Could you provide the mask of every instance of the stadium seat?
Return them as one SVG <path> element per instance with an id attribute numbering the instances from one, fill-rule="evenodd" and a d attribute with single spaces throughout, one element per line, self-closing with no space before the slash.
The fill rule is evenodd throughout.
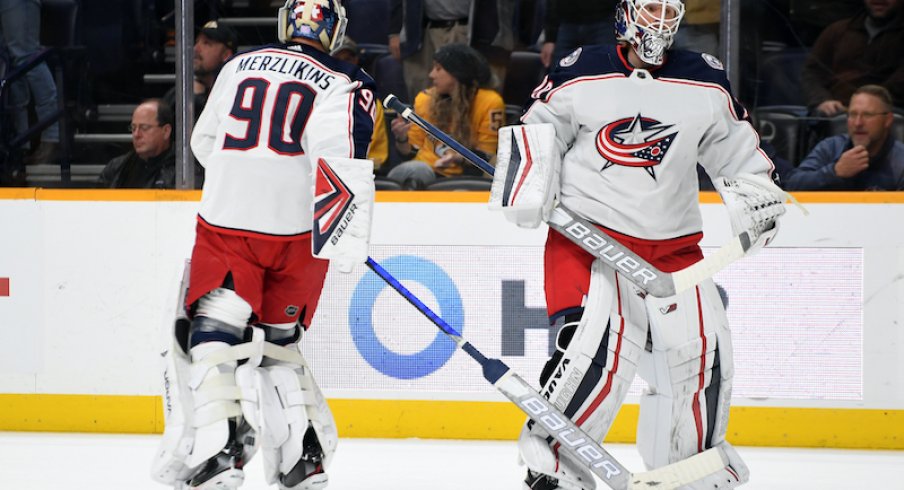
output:
<path id="1" fill-rule="evenodd" d="M 779 154 L 796 166 L 801 156 L 801 133 L 802 129 L 801 118 L 806 115 L 806 108 L 802 106 L 766 106 L 757 108 L 754 113 L 756 127 L 761 139 L 773 145 Z"/>
<path id="2" fill-rule="evenodd" d="M 541 61 L 539 53 L 528 51 L 515 51 L 511 54 L 501 95 L 506 105 L 506 119 L 508 124 L 514 124 L 518 122 L 524 107 L 528 104 L 532 92 L 543 78 L 546 70 Z"/>
<path id="3" fill-rule="evenodd" d="M 410 103 L 407 87 L 404 79 L 402 63 L 388 54 L 377 59 L 373 62 L 373 66 L 371 74 L 373 76 L 377 86 L 377 94 L 380 99 L 385 99 L 387 95 L 391 94 L 395 95 L 402 101 L 406 103 Z"/>
<path id="4" fill-rule="evenodd" d="M 438 180 L 428 185 L 425 190 L 432 191 L 489 191 L 492 184 L 492 178 L 473 176 L 464 176 L 460 177 L 451 177 Z"/>
<path id="5" fill-rule="evenodd" d="M 801 70 L 809 54 L 809 48 L 786 48 L 779 52 L 764 54 L 761 68 L 761 88 L 757 100 L 759 105 L 802 105 L 807 104 L 801 87 Z"/>
<path id="6" fill-rule="evenodd" d="M 384 190 L 404 190 L 400 183 L 382 176 L 376 176 L 375 179 L 375 190 L 379 191 Z"/>

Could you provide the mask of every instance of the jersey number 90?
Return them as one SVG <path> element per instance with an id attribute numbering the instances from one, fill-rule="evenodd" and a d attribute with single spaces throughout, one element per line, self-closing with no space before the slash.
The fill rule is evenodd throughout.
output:
<path id="1" fill-rule="evenodd" d="M 231 117 L 246 124 L 245 134 L 241 137 L 226 133 L 223 148 L 231 150 L 249 150 L 259 146 L 265 119 L 268 119 L 267 146 L 276 153 L 288 155 L 301 155 L 305 153 L 301 143 L 301 137 L 311 113 L 316 92 L 301 82 L 287 82 L 280 84 L 273 95 L 268 97 L 270 82 L 263 79 L 245 79 L 238 86 L 234 102 L 230 113 Z M 272 107 L 264 107 L 269 98 Z"/>

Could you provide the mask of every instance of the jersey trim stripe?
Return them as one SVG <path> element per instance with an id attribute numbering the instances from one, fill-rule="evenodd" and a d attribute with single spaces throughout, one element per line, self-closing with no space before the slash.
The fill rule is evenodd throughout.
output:
<path id="1" fill-rule="evenodd" d="M 215 225 L 208 222 L 199 214 L 196 219 L 202 226 L 221 234 L 266 240 L 271 241 L 293 241 L 300 240 L 311 234 L 311 230 L 289 235 L 282 235 L 270 234 L 248 230 L 231 228 Z"/>

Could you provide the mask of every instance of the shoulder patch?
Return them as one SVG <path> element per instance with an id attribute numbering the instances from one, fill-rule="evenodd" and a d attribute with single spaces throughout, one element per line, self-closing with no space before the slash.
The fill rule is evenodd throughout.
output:
<path id="1" fill-rule="evenodd" d="M 563 59 L 560 60 L 559 65 L 562 67 L 568 67 L 573 65 L 579 58 L 582 52 L 582 47 L 579 47 Z"/>
<path id="2" fill-rule="evenodd" d="M 720 60 L 714 56 L 706 53 L 701 53 L 701 56 L 706 63 L 713 68 L 719 70 L 724 70 L 724 67 Z"/>

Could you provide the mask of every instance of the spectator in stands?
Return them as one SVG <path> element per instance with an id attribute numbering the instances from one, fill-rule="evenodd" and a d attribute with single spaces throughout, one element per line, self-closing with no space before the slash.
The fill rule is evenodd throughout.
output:
<path id="1" fill-rule="evenodd" d="M 852 18 L 839 21 L 829 25 L 818 38 L 802 70 L 801 81 L 809 106 L 817 113 L 830 116 L 843 112 L 845 108 L 843 101 L 848 101 L 858 86 L 870 84 L 882 85 L 891 93 L 893 105 L 904 106 L 904 14 L 901 7 L 902 0 L 864 0 L 866 11 Z"/>
<path id="2" fill-rule="evenodd" d="M 829 137 L 819 143 L 797 168 L 792 170 L 786 179 L 785 188 L 789 190 L 904 190 L 904 143 L 895 140 L 890 134 L 893 118 L 891 96 L 883 86 L 867 85 L 856 90 L 850 100 L 847 125 L 849 134 Z"/>
<path id="3" fill-rule="evenodd" d="M 575 50 L 578 46 L 596 44 L 614 44 L 613 27 L 617 0 L 579 0 L 575 1 L 561 0 L 549 0 L 547 4 L 547 12 L 544 30 L 544 42 L 541 48 L 541 60 L 546 67 L 555 66 L 559 60 Z"/>
<path id="4" fill-rule="evenodd" d="M 194 80 L 193 85 L 195 118 L 199 115 L 205 105 L 214 82 L 220 70 L 227 60 L 233 56 L 237 50 L 238 38 L 236 31 L 229 26 L 218 24 L 216 20 L 205 23 L 197 35 L 193 50 L 194 54 L 193 63 Z M 171 107 L 175 107 L 176 89 L 174 87 L 164 95 L 163 99 L 169 103 Z"/>
<path id="5" fill-rule="evenodd" d="M 134 111 L 129 129 L 131 130 L 133 149 L 126 153 L 111 160 L 101 172 L 98 183 L 104 187 L 115 188 L 144 188 L 171 189 L 175 187 L 175 155 L 173 145 L 174 114 L 170 106 L 161 99 L 148 99 L 139 104 Z"/>
<path id="6" fill-rule="evenodd" d="M 416 95 L 414 107 L 416 113 L 489 161 L 495 153 L 498 139 L 497 132 L 503 121 L 505 106 L 501 96 L 494 90 L 483 88 L 490 79 L 490 72 L 487 62 L 479 52 L 464 44 L 449 44 L 436 51 L 430 77 L 433 87 Z M 422 189 L 439 178 L 466 175 L 481 175 L 481 171 L 468 164 L 462 157 L 442 143 L 431 138 L 420 128 L 407 123 L 403 118 L 395 118 L 392 123 L 392 131 L 398 151 L 412 160 L 397 165 L 388 173 L 388 177 L 399 182 L 407 189 Z"/>
<path id="7" fill-rule="evenodd" d="M 40 27 L 41 9 L 40 0 L 0 0 L 0 38 L 9 51 L 12 66 L 22 64 L 40 51 Z M 37 120 L 42 121 L 51 117 L 59 107 L 57 89 L 53 78 L 46 64 L 43 61 L 25 74 L 24 78 L 13 83 L 10 88 L 10 106 L 12 110 L 12 120 L 16 136 L 25 133 L 29 127 L 28 112 L 29 92 L 33 101 Z M 59 150 L 60 132 L 58 122 L 54 121 L 41 133 L 40 144 L 25 160 L 25 164 L 56 163 Z"/>
<path id="8" fill-rule="evenodd" d="M 674 45 L 676 48 L 718 55 L 719 43 L 719 33 L 721 17 L 721 0 L 685 0 L 685 15 L 681 25 L 681 29 L 676 33 Z"/>
<path id="9" fill-rule="evenodd" d="M 431 70 L 434 53 L 443 46 L 454 43 L 472 43 L 473 47 L 489 54 L 495 78 L 490 85 L 497 88 L 501 87 L 509 54 L 514 46 L 514 34 L 513 30 L 516 0 L 392 0 L 389 43 L 390 53 L 397 59 L 402 60 L 406 85 L 409 93 L 409 100 L 414 100 L 418 92 L 428 87 L 428 75 Z"/>
<path id="10" fill-rule="evenodd" d="M 374 162 L 374 171 L 377 172 L 381 166 L 385 163 L 388 158 L 389 150 L 387 133 L 384 112 L 382 104 L 379 100 L 375 105 L 376 111 L 374 122 L 374 128 L 370 146 L 368 152 L 367 157 Z M 346 35 L 342 44 L 333 50 L 332 54 L 334 58 L 350 63 L 356 66 L 360 66 L 360 51 L 356 42 Z"/>

